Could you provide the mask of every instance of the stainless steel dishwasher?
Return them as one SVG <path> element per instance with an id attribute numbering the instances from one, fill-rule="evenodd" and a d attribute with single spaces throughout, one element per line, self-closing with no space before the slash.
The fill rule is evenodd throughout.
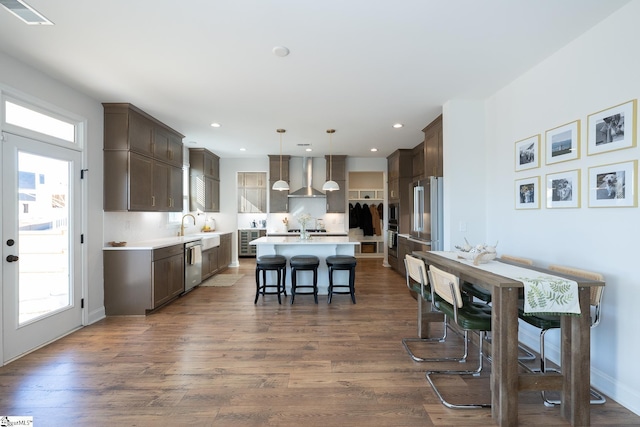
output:
<path id="1" fill-rule="evenodd" d="M 196 240 L 196 241 L 185 243 L 185 269 L 184 267 L 185 275 L 185 293 L 191 290 L 196 286 L 200 284 L 202 279 L 202 244 L 201 240 Z"/>

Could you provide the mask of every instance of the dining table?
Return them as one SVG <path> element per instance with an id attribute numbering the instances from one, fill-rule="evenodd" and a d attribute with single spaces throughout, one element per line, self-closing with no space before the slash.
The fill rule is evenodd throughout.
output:
<path id="1" fill-rule="evenodd" d="M 522 281 L 494 273 L 484 265 L 477 266 L 471 261 L 459 258 L 452 251 L 414 251 L 413 255 L 423 260 L 427 266 L 431 265 L 455 275 L 460 279 L 480 286 L 492 292 L 491 368 L 491 409 L 494 420 L 501 426 L 518 426 L 518 407 L 519 391 L 558 390 L 561 394 L 561 403 L 560 414 L 573 426 L 590 426 L 590 287 L 595 286 L 605 286 L 604 282 L 563 274 L 543 268 L 530 266 L 522 267 L 529 270 L 574 281 L 577 283 L 580 315 L 561 315 L 561 371 L 541 373 L 527 371 L 520 368 L 518 358 L 519 348 L 518 331 L 519 327 L 518 310 L 520 288 L 525 286 Z M 508 261 L 496 259 L 491 261 L 516 265 Z"/>

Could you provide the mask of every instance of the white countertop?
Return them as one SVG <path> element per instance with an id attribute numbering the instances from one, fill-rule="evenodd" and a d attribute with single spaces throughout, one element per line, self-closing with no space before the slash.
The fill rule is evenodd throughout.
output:
<path id="1" fill-rule="evenodd" d="M 204 233 L 182 236 L 167 237 L 134 242 L 127 242 L 126 246 L 120 247 L 113 247 L 106 245 L 102 250 L 151 250 L 191 242 L 202 239 Z M 229 232 L 219 232 L 207 232 L 206 235 L 219 235 L 226 234 Z"/>
<path id="2" fill-rule="evenodd" d="M 318 237 L 327 236 L 348 236 L 348 232 L 341 231 L 331 232 L 328 231 L 324 232 L 309 232 L 309 236 L 320 236 Z M 299 236 L 301 232 L 292 232 L 280 231 L 278 232 L 267 232 L 267 236 L 279 236 L 283 237 L 290 236 Z"/>
<path id="3" fill-rule="evenodd" d="M 313 235 L 310 239 L 302 240 L 296 236 L 268 236 L 259 238 L 250 242 L 250 245 L 334 245 L 338 244 L 345 245 L 359 245 L 360 241 L 351 240 L 346 236 L 333 236 Z"/>

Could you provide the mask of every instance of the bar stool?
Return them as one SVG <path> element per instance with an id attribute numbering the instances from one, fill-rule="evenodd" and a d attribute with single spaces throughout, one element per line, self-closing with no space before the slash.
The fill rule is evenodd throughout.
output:
<path id="1" fill-rule="evenodd" d="M 279 304 L 281 304 L 281 293 L 287 296 L 285 287 L 286 279 L 286 258 L 281 255 L 262 255 L 256 261 L 256 285 L 257 289 L 254 304 L 256 304 L 260 294 L 265 295 L 273 295 L 277 294 Z M 266 274 L 267 271 L 277 271 L 277 283 L 273 285 L 267 285 Z M 277 291 L 267 291 L 267 287 L 274 287 L 275 285 Z M 260 272 L 262 272 L 262 285 L 260 281 Z"/>
<path id="2" fill-rule="evenodd" d="M 298 292 L 298 288 L 311 288 L 313 292 L 306 292 L 303 294 L 313 294 L 316 305 L 318 302 L 317 293 L 318 295 L 317 281 L 317 270 L 320 262 L 318 256 L 308 255 L 297 255 L 290 258 L 291 273 L 291 280 L 292 284 L 291 291 L 291 304 L 293 304 L 295 297 Z M 313 271 L 313 283 L 310 285 L 297 285 L 297 271 Z"/>
<path id="3" fill-rule="evenodd" d="M 326 263 L 328 267 L 329 274 L 328 302 L 330 305 L 333 294 L 350 294 L 353 304 L 356 304 L 355 293 L 355 270 L 357 262 L 355 257 L 346 255 L 335 255 L 326 257 Z M 333 274 L 334 270 L 344 270 L 349 271 L 349 284 L 334 285 Z M 348 288 L 348 291 L 335 291 L 336 286 L 338 288 Z"/>

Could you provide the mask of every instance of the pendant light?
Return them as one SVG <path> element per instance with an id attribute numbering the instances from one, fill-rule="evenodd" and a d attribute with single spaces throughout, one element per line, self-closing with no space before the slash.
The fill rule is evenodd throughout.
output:
<path id="1" fill-rule="evenodd" d="M 329 129 L 326 131 L 329 135 L 330 145 L 330 161 L 329 170 L 330 168 L 329 180 L 324 183 L 322 190 L 327 191 L 336 191 L 340 189 L 338 183 L 332 180 L 332 136 L 334 132 L 335 134 L 335 129 Z"/>
<path id="2" fill-rule="evenodd" d="M 283 180 L 282 179 L 282 134 L 286 132 L 286 130 L 284 129 L 278 129 L 276 130 L 280 135 L 280 179 L 273 184 L 272 189 L 274 190 L 283 191 L 287 191 L 289 190 L 289 186 L 287 182 Z"/>

